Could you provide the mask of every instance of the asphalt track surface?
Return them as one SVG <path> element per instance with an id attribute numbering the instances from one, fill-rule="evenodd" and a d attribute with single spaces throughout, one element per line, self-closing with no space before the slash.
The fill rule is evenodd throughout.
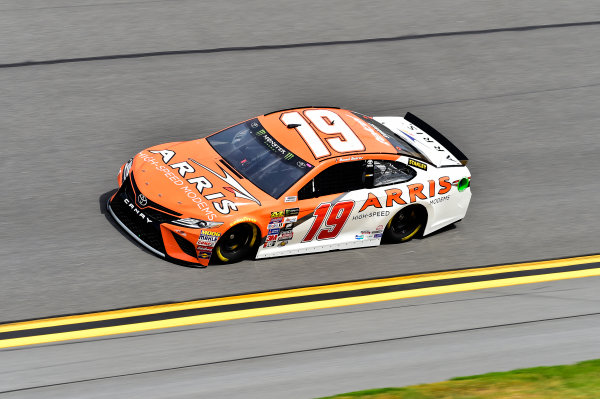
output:
<path id="1" fill-rule="evenodd" d="M 599 277 L 585 278 L 383 302 L 372 304 L 248 319 L 78 341 L 0 350 L 0 398 L 114 398 L 309 398 L 374 387 L 398 386 L 437 381 L 457 376 L 573 362 L 596 358 L 600 355 Z"/>
<path id="2" fill-rule="evenodd" d="M 266 0 L 207 4 L 188 0 L 156 1 L 0 1 L 0 144 L 2 201 L 0 208 L 1 240 L 0 321 L 6 321 L 374 277 L 595 253 L 600 247 L 597 173 L 600 169 L 598 129 L 600 125 L 600 5 L 597 1 L 545 2 L 449 1 L 299 2 L 291 4 Z M 470 157 L 474 195 L 467 218 L 452 229 L 401 245 L 256 261 L 199 270 L 173 265 L 149 254 L 122 235 L 102 212 L 105 198 L 116 186 L 116 168 L 140 149 L 159 143 L 197 138 L 243 119 L 275 109 L 308 104 L 336 105 L 374 115 L 401 115 L 411 110 L 444 133 Z M 557 350 L 564 341 L 548 342 L 553 362 L 585 360 L 585 324 L 598 327 L 597 321 L 565 320 L 565 340 L 583 343 L 570 352 Z M 416 309 L 412 321 L 435 329 L 443 311 L 433 307 Z M 510 307 L 493 298 L 483 304 L 500 324 L 514 319 Z M 468 359 L 451 358 L 452 348 L 445 348 L 438 359 L 451 362 L 458 373 L 437 373 L 432 379 L 461 374 Z M 176 343 L 151 342 L 164 357 L 183 365 L 185 352 L 173 353 Z M 468 306 L 457 306 L 455 318 L 483 325 Z M 265 341 L 285 339 L 282 331 L 265 327 L 261 334 Z M 531 365 L 544 356 L 520 356 L 507 367 Z M 592 278 L 566 284 L 584 292 L 599 281 Z M 265 364 L 253 378 L 277 378 Z M 356 366 L 360 355 L 367 357 L 371 350 L 363 347 L 352 361 L 337 363 Z M 231 332 L 244 335 L 249 324 L 233 324 Z M 457 345 L 465 345 L 472 337 L 450 335 Z M 493 360 L 479 363 L 482 372 L 495 370 Z M 371 322 L 358 316 L 346 328 Z M 539 316 L 533 309 L 519 313 L 525 319 Z M 546 326 L 533 323 L 531 328 L 540 333 Z M 409 378 L 386 385 L 419 382 Z M 323 342 L 323 336 L 314 336 L 315 348 Z M 54 357 L 73 355 L 56 351 Z M 102 353 L 117 349 L 101 346 Z"/>

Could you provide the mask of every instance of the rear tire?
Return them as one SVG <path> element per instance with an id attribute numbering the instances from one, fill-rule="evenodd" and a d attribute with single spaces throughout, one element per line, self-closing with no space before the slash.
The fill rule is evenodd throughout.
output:
<path id="1" fill-rule="evenodd" d="M 240 261 L 246 258 L 251 252 L 258 241 L 259 232 L 257 226 L 250 224 L 238 224 L 229 229 L 219 240 L 215 248 L 215 254 L 217 255 L 217 259 L 222 263 L 232 263 Z"/>
<path id="2" fill-rule="evenodd" d="M 383 234 L 384 241 L 394 243 L 405 242 L 422 233 L 424 229 L 426 221 L 426 210 L 420 206 L 409 206 L 402 209 L 390 219 Z"/>

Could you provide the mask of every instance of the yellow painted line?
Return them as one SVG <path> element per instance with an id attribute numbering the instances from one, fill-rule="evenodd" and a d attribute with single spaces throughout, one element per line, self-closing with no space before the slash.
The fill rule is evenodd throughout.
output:
<path id="1" fill-rule="evenodd" d="M 201 300 L 109 311 L 34 320 L 0 325 L 0 333 L 5 332 L 57 326 L 145 315 L 182 310 L 203 308 L 224 305 L 311 295 L 355 290 L 401 284 L 406 284 L 452 278 L 486 275 L 516 271 L 552 268 L 600 262 L 600 255 L 586 256 L 488 267 L 467 269 L 379 279 L 359 281 L 293 289 Z"/>
<path id="2" fill-rule="evenodd" d="M 577 278 L 600 276 L 600 268 L 586 270 L 565 272 L 522 277 L 517 277 L 479 282 L 463 283 L 451 285 L 353 297 L 260 308 L 170 319 L 117 326 L 35 336 L 9 339 L 0 341 L 0 349 L 18 346 L 48 343 L 69 340 L 89 338 L 111 335 L 138 332 L 156 329 L 179 327 L 198 324 L 288 313 L 355 305 L 417 297 L 493 288 Z"/>

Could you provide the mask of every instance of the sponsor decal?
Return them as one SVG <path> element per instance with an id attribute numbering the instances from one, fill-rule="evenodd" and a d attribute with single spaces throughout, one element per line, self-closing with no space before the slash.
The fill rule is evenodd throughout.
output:
<path id="1" fill-rule="evenodd" d="M 364 204 L 362 206 L 359 211 L 359 213 L 363 211 L 367 208 L 371 206 L 373 206 L 376 208 L 382 208 L 382 206 L 379 201 L 378 197 L 374 194 L 372 193 L 368 193 L 368 197 Z"/>
<path id="2" fill-rule="evenodd" d="M 257 136 L 262 137 L 267 148 L 274 152 L 279 154 L 284 157 L 284 159 L 288 160 L 294 157 L 294 155 L 288 151 L 283 147 L 272 137 L 263 129 L 257 132 Z"/>
<path id="3" fill-rule="evenodd" d="M 232 211 L 238 211 L 236 203 L 228 199 L 221 199 L 226 196 L 224 192 L 219 191 L 206 193 L 205 190 L 210 192 L 214 184 L 205 176 L 199 176 L 183 180 L 188 174 L 192 174 L 198 172 L 190 163 L 186 161 L 170 164 L 169 163 L 176 154 L 174 151 L 166 149 L 164 150 L 153 150 L 148 152 L 152 154 L 157 154 L 161 156 L 164 165 L 159 165 L 159 163 L 152 155 L 141 153 L 137 155 L 146 162 L 155 166 L 157 170 L 163 173 L 167 179 L 171 181 L 183 191 L 185 196 L 189 198 L 206 214 L 206 218 L 210 221 L 214 220 L 217 216 L 210 207 L 209 204 L 218 212 L 222 214 L 228 214 Z M 220 173 L 215 171 L 196 161 L 190 158 L 189 161 L 199 166 L 219 179 L 223 180 L 228 186 L 223 188 L 227 191 L 231 192 L 237 198 L 242 198 L 256 203 L 261 205 L 260 201 L 253 196 L 236 180 L 223 169 L 219 165 Z"/>
<path id="4" fill-rule="evenodd" d="M 421 199 L 426 200 L 427 198 L 426 194 L 423 193 L 424 187 L 424 185 L 420 183 L 415 183 L 417 184 L 412 184 L 408 185 L 409 197 L 411 203 L 416 202 L 418 197 L 418 199 Z"/>
<path id="5" fill-rule="evenodd" d="M 280 229 L 283 225 L 283 223 L 270 223 L 267 228 L 270 230 L 275 229 Z"/>
<path id="6" fill-rule="evenodd" d="M 382 225 L 378 225 L 376 229 L 377 230 L 382 230 L 383 232 L 384 226 Z"/>
<path id="7" fill-rule="evenodd" d="M 445 195 L 447 196 L 444 196 L 432 199 L 430 201 L 431 204 L 437 204 L 446 201 L 450 199 L 450 195 Z"/>
<path id="8" fill-rule="evenodd" d="M 361 240 L 364 239 L 364 235 L 355 235 L 355 239 L 357 240 Z"/>
<path id="9" fill-rule="evenodd" d="M 124 198 L 124 203 L 136 214 L 143 220 L 147 223 L 152 223 L 152 221 L 141 211 L 127 198 Z"/>
<path id="10" fill-rule="evenodd" d="M 271 217 L 270 223 L 278 223 L 282 222 L 284 218 L 282 217 L 273 217 L 272 219 Z"/>
<path id="11" fill-rule="evenodd" d="M 280 241 L 279 243 L 278 241 L 278 246 L 282 247 L 286 245 L 287 243 L 287 241 Z"/>
<path id="12" fill-rule="evenodd" d="M 270 234 L 272 235 L 267 235 L 266 239 L 264 240 L 268 242 L 269 241 L 275 241 L 277 238 L 277 234 Z"/>
<path id="13" fill-rule="evenodd" d="M 257 120 L 253 120 L 250 124 L 252 134 L 268 149 L 288 163 L 295 163 L 300 168 L 313 167 L 305 162 L 292 152 L 287 149 L 282 145 L 271 135 L 267 132 Z"/>
<path id="14" fill-rule="evenodd" d="M 285 240 L 289 240 L 293 238 L 293 232 L 291 231 L 283 231 L 279 236 L 278 240 L 280 241 Z"/>
<path id="15" fill-rule="evenodd" d="M 268 235 L 278 235 L 280 232 L 280 228 L 273 228 L 268 230 Z"/>
<path id="16" fill-rule="evenodd" d="M 286 217 L 291 216 L 297 216 L 299 213 L 299 208 L 292 208 L 290 209 L 286 209 L 285 211 L 285 215 Z"/>
<path id="17" fill-rule="evenodd" d="M 284 202 L 288 203 L 292 202 L 296 202 L 297 200 L 297 196 L 287 196 L 289 197 L 285 197 Z"/>
<path id="18" fill-rule="evenodd" d="M 336 159 L 336 163 L 343 162 L 352 161 L 356 161 L 361 160 L 365 157 L 361 156 L 350 156 L 346 157 L 340 157 Z"/>
<path id="19" fill-rule="evenodd" d="M 283 218 L 283 223 L 293 222 L 297 222 L 297 216 L 291 216 Z"/>
<path id="20" fill-rule="evenodd" d="M 271 247 L 275 246 L 276 242 L 277 241 L 267 241 L 269 242 L 265 242 L 264 246 L 263 246 L 264 248 Z"/>
<path id="21" fill-rule="evenodd" d="M 216 232 L 207 230 L 200 230 L 200 232 L 196 246 L 214 247 L 218 241 L 220 236 L 221 236 L 221 233 Z"/>
<path id="22" fill-rule="evenodd" d="M 236 220 L 229 225 L 230 227 L 235 225 L 238 224 L 247 222 L 256 224 L 258 223 L 256 219 L 248 217 L 243 217 L 241 218 Z"/>
<path id="23" fill-rule="evenodd" d="M 203 235 L 216 237 L 220 237 L 221 235 L 221 233 L 213 231 L 207 230 L 200 230 L 200 234 Z"/>
<path id="24" fill-rule="evenodd" d="M 382 237 L 382 233 L 376 233 L 378 234 L 374 234 L 373 237 L 376 238 L 380 238 Z"/>
<path id="25" fill-rule="evenodd" d="M 385 190 L 385 208 L 391 207 L 397 204 L 402 205 L 432 198 L 438 195 L 443 195 L 449 192 L 452 186 L 447 175 L 436 180 L 428 180 L 428 188 L 426 189 L 424 184 L 418 183 L 412 184 L 408 184 L 405 191 L 399 188 L 389 189 Z M 371 207 L 378 208 L 383 208 L 383 195 L 381 198 L 372 193 L 368 193 L 368 197 L 365 202 L 360 208 L 359 213 L 364 211 Z M 355 216 L 352 220 L 356 220 Z"/>
<path id="26" fill-rule="evenodd" d="M 409 157 L 408 164 L 408 165 L 413 166 L 420 169 L 425 170 L 427 170 L 427 164 L 423 162 L 410 158 Z"/>
<path id="27" fill-rule="evenodd" d="M 275 211 L 271 212 L 271 216 L 272 220 L 274 218 L 283 217 L 284 215 L 284 211 Z"/>
<path id="28" fill-rule="evenodd" d="M 397 129 L 399 130 L 412 141 L 415 141 L 415 139 L 411 133 L 406 132 L 401 129 Z M 415 130 L 414 126 L 412 125 L 410 125 L 411 130 Z M 421 134 L 423 133 L 419 132 L 417 133 Z M 397 148 L 400 149 L 401 151 L 401 148 Z"/>
<path id="29" fill-rule="evenodd" d="M 296 156 L 285 148 L 274 138 L 264 129 L 261 129 L 257 131 L 251 131 L 256 137 L 260 137 L 266 147 L 283 158 L 284 160 L 288 161 L 294 158 Z"/>
<path id="30" fill-rule="evenodd" d="M 198 192 L 191 190 L 179 176 L 174 173 L 165 165 L 160 165 L 158 161 L 150 154 L 139 153 L 137 156 L 145 162 L 151 164 L 169 180 L 175 185 L 180 187 L 184 192 L 185 195 L 205 214 L 205 218 L 210 221 L 214 220 L 217 216 L 209 207 L 209 203 L 205 201 L 201 194 L 203 187 L 197 186 Z M 150 153 L 160 154 L 164 163 L 167 164 L 175 154 L 175 152 L 168 150 L 162 150 L 160 151 L 150 151 Z M 212 184 L 206 180 L 205 187 L 212 187 Z M 195 179 L 189 179 L 188 182 L 190 181 Z"/>
<path id="31" fill-rule="evenodd" d="M 371 233 L 371 231 L 361 231 L 361 234 L 366 235 L 372 234 Z"/>
<path id="32" fill-rule="evenodd" d="M 383 217 L 388 216 L 390 215 L 390 211 L 384 210 L 380 211 L 375 211 L 367 213 L 359 214 L 353 217 L 352 220 L 359 220 L 367 218 L 376 217 Z"/>
<path id="33" fill-rule="evenodd" d="M 201 247 L 212 248 L 216 245 L 217 241 L 204 240 L 200 239 L 199 239 L 196 244 L 197 244 L 197 247 Z"/>
<path id="34" fill-rule="evenodd" d="M 197 257 L 200 259 L 208 259 L 211 257 L 213 248 L 197 247 Z"/>
<path id="35" fill-rule="evenodd" d="M 292 222 L 286 222 L 288 223 L 284 223 L 282 229 L 284 231 L 288 231 L 293 229 L 294 223 Z"/>
<path id="36" fill-rule="evenodd" d="M 200 236 L 197 241 L 197 245 L 210 246 L 214 247 L 218 241 L 218 238 L 214 237 Z"/>
<path id="37" fill-rule="evenodd" d="M 175 154 L 175 152 L 170 150 L 159 150 L 155 151 L 149 151 L 149 152 L 162 155 L 163 162 L 166 164 L 168 164 Z"/>

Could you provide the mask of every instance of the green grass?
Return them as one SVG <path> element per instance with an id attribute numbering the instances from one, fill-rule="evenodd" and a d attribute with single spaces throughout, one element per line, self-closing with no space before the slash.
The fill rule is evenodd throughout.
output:
<path id="1" fill-rule="evenodd" d="M 354 399 L 358 398 L 369 399 L 502 399 L 506 398 L 517 399 L 600 399 L 600 359 L 569 365 L 546 367 L 540 367 L 503 372 L 490 373 L 481 375 L 455 378 L 451 380 L 437 383 L 417 385 L 400 388 L 390 388 L 374 389 L 343 394 L 321 399 Z"/>

